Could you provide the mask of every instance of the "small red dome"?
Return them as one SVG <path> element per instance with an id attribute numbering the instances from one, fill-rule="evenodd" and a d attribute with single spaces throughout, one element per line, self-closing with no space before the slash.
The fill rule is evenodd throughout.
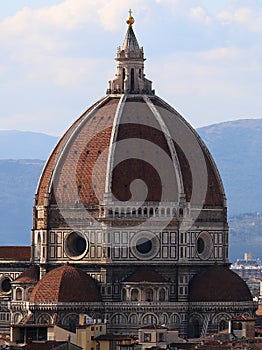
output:
<path id="1" fill-rule="evenodd" d="M 95 280 L 83 271 L 79 269 L 69 265 L 65 265 L 54 269 L 47 273 L 38 283 L 35 287 L 30 297 L 30 302 L 97 302 L 101 300 L 100 293 Z"/>
<path id="2" fill-rule="evenodd" d="M 234 272 L 227 267 L 215 265 L 208 268 L 203 272 L 193 277 L 190 283 L 189 288 L 189 302 L 231 302 L 252 301 L 252 296 L 248 287 L 244 281 Z"/>
<path id="3" fill-rule="evenodd" d="M 18 277 L 14 282 L 17 283 L 27 283 L 32 284 L 36 283 L 39 279 L 39 267 L 36 265 L 32 265 L 20 275 Z"/>

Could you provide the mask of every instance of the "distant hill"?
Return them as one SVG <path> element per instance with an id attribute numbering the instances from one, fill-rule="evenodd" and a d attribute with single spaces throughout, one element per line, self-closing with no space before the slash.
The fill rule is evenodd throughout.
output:
<path id="1" fill-rule="evenodd" d="M 224 184 L 228 202 L 229 215 L 237 215 L 241 213 L 261 211 L 262 207 L 262 187 L 261 183 L 262 175 L 262 119 L 246 119 L 227 122 L 204 127 L 197 130 L 209 149 L 216 162 Z"/>
<path id="2" fill-rule="evenodd" d="M 30 132 L 26 131 L 8 130 L 0 130 L 0 159 L 41 159 L 46 160 L 52 149 L 56 143 L 58 139 L 57 137 L 48 135 L 41 133 Z"/>
<path id="3" fill-rule="evenodd" d="M 260 212 L 243 214 L 233 217 L 229 218 L 230 233 L 229 238 L 230 250 L 230 254 L 232 261 L 243 256 L 245 252 L 251 252 L 254 257 L 262 258 L 262 249 L 261 251 L 262 243 L 262 211 Z"/>
<path id="4" fill-rule="evenodd" d="M 1 193 L 0 200 L 0 245 L 21 245 L 30 244 L 30 231 L 32 227 L 32 210 L 36 186 L 44 164 L 44 162 L 40 160 L 0 160 L 0 189 Z"/>
<path id="5" fill-rule="evenodd" d="M 230 253 L 231 259 L 241 256 L 244 251 L 250 251 L 255 256 L 261 256 L 258 249 L 261 247 L 259 235 L 262 230 L 261 224 L 251 225 L 253 218 L 258 218 L 256 212 L 262 212 L 262 188 L 261 184 L 262 174 L 262 119 L 246 119 L 221 123 L 204 127 L 197 130 L 209 149 L 215 160 L 223 180 L 228 200 L 231 231 L 230 242 L 231 240 Z M 57 141 L 56 137 L 38 133 L 13 131 L 0 131 L 0 179 L 0 245 L 11 244 L 30 244 L 30 232 L 32 225 L 32 209 L 35 190 L 43 166 L 49 154 Z"/>

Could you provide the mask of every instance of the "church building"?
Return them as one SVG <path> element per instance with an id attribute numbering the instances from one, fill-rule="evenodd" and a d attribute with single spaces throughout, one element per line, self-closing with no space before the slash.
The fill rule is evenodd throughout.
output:
<path id="1" fill-rule="evenodd" d="M 256 307 L 249 290 L 244 281 L 229 268 L 228 251 L 228 231 L 226 198 L 219 172 L 209 151 L 197 133 L 175 109 L 155 94 L 152 83 L 145 75 L 144 65 L 145 61 L 143 48 L 139 46 L 133 29 L 134 19 L 130 11 L 127 21 L 127 31 L 122 45 L 118 47 L 116 56 L 117 68 L 115 77 L 110 80 L 106 95 L 87 109 L 70 127 L 60 139 L 46 163 L 38 183 L 34 203 L 30 253 L 26 250 L 20 260 L 14 255 L 1 260 L 3 247 L 0 248 L 1 306 L 15 330 L 20 329 L 22 338 L 26 332 L 37 339 L 44 339 L 43 325 L 57 325 L 75 332 L 81 313 L 95 320 L 106 320 L 109 332 L 137 335 L 140 327 L 151 325 L 163 325 L 169 329 L 179 330 L 179 337 L 187 338 L 204 336 L 227 328 L 229 319 L 242 315 L 253 318 Z"/>

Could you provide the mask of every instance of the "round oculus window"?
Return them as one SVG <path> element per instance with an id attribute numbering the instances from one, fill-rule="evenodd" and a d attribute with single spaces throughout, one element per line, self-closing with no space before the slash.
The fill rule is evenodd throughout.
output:
<path id="1" fill-rule="evenodd" d="M 142 260 L 148 260 L 152 259 L 156 256 L 159 251 L 159 240 L 157 236 L 153 232 L 147 231 L 142 231 L 137 233 L 132 237 L 131 242 L 131 246 L 130 248 L 132 253 L 137 259 Z"/>
<path id="2" fill-rule="evenodd" d="M 136 248 L 139 253 L 143 254 L 147 254 L 151 251 L 152 247 L 152 243 L 151 240 L 145 237 L 142 237 L 138 239 L 136 243 Z"/>
<path id="3" fill-rule="evenodd" d="M 201 260 L 206 260 L 211 256 L 213 249 L 213 243 L 211 235 L 206 231 L 205 231 L 203 232 L 202 232 L 198 235 L 196 243 L 196 248 L 197 254 Z"/>
<path id="4" fill-rule="evenodd" d="M 11 281 L 8 277 L 4 277 L 0 282 L 0 290 L 2 294 L 10 294 L 11 292 Z"/>
<path id="5" fill-rule="evenodd" d="M 202 254 L 204 250 L 205 246 L 205 245 L 204 241 L 202 237 L 199 237 L 197 240 L 197 250 L 198 254 Z"/>
<path id="6" fill-rule="evenodd" d="M 73 231 L 75 232 L 72 232 L 68 235 L 67 236 L 65 240 L 65 251 L 68 257 L 72 259 L 80 259 L 84 257 L 88 250 L 88 241 L 86 237 L 81 233 L 77 231 Z"/>

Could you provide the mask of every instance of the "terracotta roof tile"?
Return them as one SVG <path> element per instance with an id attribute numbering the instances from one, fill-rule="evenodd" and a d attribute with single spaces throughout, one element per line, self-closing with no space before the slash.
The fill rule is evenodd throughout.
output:
<path id="1" fill-rule="evenodd" d="M 79 302 L 97 302 L 101 300 L 100 293 L 95 280 L 83 271 L 70 265 L 65 265 L 54 269 L 47 273 L 37 284 L 31 294 L 30 299 L 31 302 Z"/>
<path id="2" fill-rule="evenodd" d="M 35 265 L 32 265 L 18 277 L 15 281 L 17 283 L 30 283 L 34 284 L 34 283 L 38 282 L 39 278 L 39 267 Z"/>
<path id="3" fill-rule="evenodd" d="M 161 179 L 156 167 L 162 162 L 164 153 L 169 159 L 175 148 L 182 175 L 183 186 L 187 201 L 190 201 L 192 194 L 192 162 L 196 168 L 197 162 L 194 151 L 194 146 L 198 145 L 198 151 L 203 154 L 203 161 L 206 165 L 207 179 L 204 205 L 219 206 L 224 206 L 224 192 L 221 180 L 212 158 L 206 147 L 197 134 L 180 115 L 157 96 L 150 96 L 151 105 L 147 104 L 141 96 L 128 96 L 123 106 L 119 124 L 116 128 L 114 150 L 112 154 L 113 170 L 111 182 L 112 192 L 117 200 L 126 201 L 132 198 L 130 186 L 134 180 L 139 179 L 147 184 L 147 195 L 145 199 L 143 191 L 137 191 L 142 200 L 157 202 L 164 200 L 177 202 L 178 198 L 177 173 L 172 160 L 170 168 L 161 166 L 168 179 L 173 179 L 170 186 L 165 183 L 165 179 Z M 90 109 L 85 113 L 72 125 L 61 139 L 49 159 L 41 177 L 36 198 L 36 205 L 42 205 L 48 188 L 51 192 L 51 203 L 65 205 L 74 205 L 80 200 L 86 206 L 100 203 L 104 199 L 105 183 L 108 176 L 108 158 L 113 126 L 116 118 L 120 97 L 116 96 L 101 101 L 101 105 L 93 105 L 94 110 L 89 114 Z M 127 143 L 122 141 L 143 140 L 145 145 L 152 145 L 149 159 L 144 149 L 138 145 L 140 155 L 132 156 L 132 147 Z M 169 132 L 167 136 L 159 122 L 161 116 Z M 174 145 L 170 148 L 172 140 Z M 153 105 L 153 110 L 149 107 Z M 168 191 L 164 189 L 168 186 Z"/>
<path id="4" fill-rule="evenodd" d="M 189 285 L 189 302 L 219 302 L 217 301 L 227 302 L 252 301 L 252 296 L 248 287 L 244 281 L 234 272 L 227 267 L 215 264 L 215 265 L 207 268 L 201 273 L 193 277 Z"/>
<path id="5" fill-rule="evenodd" d="M 103 195 L 106 174 L 107 162 L 98 162 L 98 159 L 103 152 L 107 152 L 110 143 L 112 126 L 114 121 L 114 116 L 119 100 L 113 98 L 99 108 L 79 126 L 78 123 L 85 118 L 85 114 L 75 123 L 61 139 L 48 161 L 40 180 L 38 190 L 38 205 L 43 204 L 45 195 L 49 186 L 50 180 L 53 175 L 53 171 L 59 156 L 63 151 L 63 156 L 59 163 L 55 176 L 55 185 L 52 192 L 55 198 L 51 198 L 51 203 L 70 204 L 75 204 L 79 197 L 83 204 L 97 204 Z M 96 165 L 96 179 L 93 179 L 93 173 Z M 73 132 L 77 127 L 77 132 L 72 136 Z M 69 143 L 65 146 L 67 139 L 70 139 Z"/>
<path id="6" fill-rule="evenodd" d="M 31 247 L 29 246 L 0 246 L 0 259 L 6 259 L 25 260 L 30 260 L 31 252 Z"/>

